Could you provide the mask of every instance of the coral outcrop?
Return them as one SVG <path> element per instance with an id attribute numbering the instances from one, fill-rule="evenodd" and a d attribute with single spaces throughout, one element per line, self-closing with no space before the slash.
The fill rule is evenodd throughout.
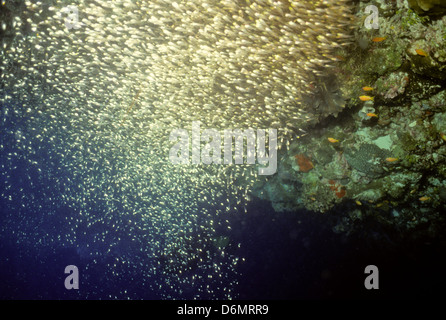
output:
<path id="1" fill-rule="evenodd" d="M 359 28 L 357 52 L 353 53 L 338 70 L 347 76 L 340 86 L 349 104 L 338 121 L 326 122 L 324 126 L 319 126 L 298 142 L 291 144 L 289 153 L 284 157 L 283 163 L 291 163 L 293 154 L 304 154 L 311 158 L 314 168 L 308 173 L 290 169 L 288 173 L 299 187 L 292 191 L 294 196 L 287 195 L 290 201 L 284 208 L 295 210 L 304 209 L 337 215 L 336 232 L 349 233 L 360 229 L 364 219 L 373 219 L 386 228 L 397 228 L 398 232 L 408 237 L 424 235 L 438 236 L 446 218 L 442 214 L 446 209 L 446 88 L 445 78 L 446 58 L 446 19 L 437 9 L 443 5 L 435 1 L 410 1 L 410 8 L 401 3 L 392 4 L 370 1 L 359 4 L 361 8 L 370 3 L 378 4 L 384 14 L 380 19 L 380 28 L 376 31 Z M 436 11 L 436 19 L 418 16 L 418 8 L 430 16 Z M 280 179 L 270 180 L 267 184 L 281 183 Z M 270 194 L 268 198 L 274 203 L 276 195 Z M 365 96 L 367 101 L 360 101 L 359 96 Z M 340 142 L 330 143 L 329 139 Z M 376 41 L 370 40 L 379 36 Z"/>

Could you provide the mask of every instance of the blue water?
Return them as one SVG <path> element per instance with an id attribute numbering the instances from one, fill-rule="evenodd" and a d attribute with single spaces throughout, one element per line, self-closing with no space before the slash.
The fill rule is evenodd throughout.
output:
<path id="1" fill-rule="evenodd" d="M 71 179 L 73 172 L 66 172 L 60 168 L 61 154 L 56 149 L 68 146 L 47 141 L 33 142 L 34 151 L 30 155 L 17 140 L 33 136 L 25 116 L 16 112 L 17 105 L 2 106 L 1 164 L 0 187 L 3 194 L 0 200 L 0 299 L 164 299 L 169 298 L 169 287 L 159 287 L 170 271 L 176 279 L 189 279 L 195 275 L 207 276 L 207 269 L 192 259 L 189 263 L 190 269 L 181 273 L 176 269 L 170 269 L 168 260 L 163 258 L 150 244 L 166 240 L 154 234 L 139 231 L 131 224 L 123 206 L 118 203 L 112 210 L 97 199 L 87 199 L 89 212 L 85 212 L 60 200 L 63 195 L 75 193 L 83 182 Z M 228 254 L 236 254 L 245 260 L 236 267 L 237 272 L 225 278 L 213 293 L 199 292 L 193 281 L 186 281 L 181 294 L 174 298 L 191 299 L 199 295 L 201 299 L 225 298 L 224 285 L 236 281 L 234 297 L 241 299 L 351 298 L 398 298 L 435 297 L 445 284 L 442 244 L 422 240 L 416 241 L 400 239 L 394 231 L 380 229 L 380 224 L 365 220 L 363 233 L 348 236 L 333 233 L 332 228 L 345 207 L 329 216 L 307 212 L 275 213 L 269 203 L 255 199 L 247 208 L 247 212 L 233 212 L 228 219 L 232 229 L 220 233 L 230 239 L 227 249 Z M 364 267 L 370 264 L 380 267 L 381 290 L 375 291 L 364 290 Z M 77 265 L 80 275 L 80 290 L 67 290 L 64 286 L 64 270 L 67 265 Z M 224 271 L 227 260 L 216 257 L 209 264 L 220 264 Z M 201 236 L 196 229 L 196 240 Z M 31 164 L 30 159 L 39 164 Z M 208 252 L 216 251 L 211 247 Z"/>

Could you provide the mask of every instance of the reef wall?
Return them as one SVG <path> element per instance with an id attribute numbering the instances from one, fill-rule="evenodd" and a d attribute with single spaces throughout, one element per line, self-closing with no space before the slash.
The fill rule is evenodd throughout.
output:
<path id="1" fill-rule="evenodd" d="M 407 236 L 416 229 L 425 235 L 438 236 L 444 223 L 443 213 L 446 207 L 446 94 L 445 76 L 446 62 L 446 16 L 439 14 L 434 5 L 421 16 L 417 14 L 417 7 L 413 2 L 361 1 L 359 5 L 355 46 L 337 69 L 343 94 L 347 101 L 346 108 L 337 118 L 328 118 L 312 130 L 309 128 L 309 135 L 292 143 L 288 152 L 283 152 L 277 175 L 255 191 L 259 197 L 270 200 L 277 211 L 306 209 L 316 212 L 337 215 L 338 222 L 334 228 L 338 232 L 352 233 L 367 219 L 373 218 L 383 225 L 397 230 Z M 369 5 L 375 5 L 379 10 L 379 29 L 364 28 L 365 8 Z"/>

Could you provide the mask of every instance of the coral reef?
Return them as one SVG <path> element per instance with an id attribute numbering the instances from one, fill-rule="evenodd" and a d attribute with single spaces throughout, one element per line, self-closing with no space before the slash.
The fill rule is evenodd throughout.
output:
<path id="1" fill-rule="evenodd" d="M 317 212 L 329 213 L 337 218 L 333 231 L 349 234 L 358 230 L 364 230 L 364 219 L 372 219 L 385 228 L 398 230 L 398 234 L 405 237 L 438 236 L 446 220 L 440 213 L 446 209 L 446 85 L 445 81 L 446 55 L 446 18 L 437 10 L 442 4 L 435 1 L 410 1 L 410 8 L 403 1 L 392 4 L 377 1 L 361 1 L 360 9 L 371 3 L 379 6 L 382 13 L 379 30 L 366 30 L 360 25 L 357 37 L 357 51 L 346 59 L 338 71 L 345 76 L 341 89 L 348 103 L 338 122 L 327 122 L 310 131 L 308 135 L 297 142 L 292 143 L 286 157 L 282 158 L 284 163 L 290 163 L 292 154 L 304 154 L 311 158 L 314 168 L 308 173 L 292 170 L 288 172 L 299 186 L 294 191 L 294 198 L 287 194 L 291 201 L 280 207 L 294 210 L 305 209 Z M 420 7 L 428 16 L 418 16 Z M 267 184 L 281 183 L 280 180 L 269 180 Z M 268 198 L 274 203 L 275 196 L 270 194 Z M 436 15 L 436 19 L 431 21 L 431 15 Z"/>

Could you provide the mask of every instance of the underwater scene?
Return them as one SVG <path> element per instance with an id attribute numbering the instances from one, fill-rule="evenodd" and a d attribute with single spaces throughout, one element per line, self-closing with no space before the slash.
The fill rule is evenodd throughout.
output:
<path id="1" fill-rule="evenodd" d="M 313 299 L 405 299 L 438 297 L 446 286 L 446 0 L 125 0 L 0 0 L 0 299 L 5 300 L 268 300 Z"/>

